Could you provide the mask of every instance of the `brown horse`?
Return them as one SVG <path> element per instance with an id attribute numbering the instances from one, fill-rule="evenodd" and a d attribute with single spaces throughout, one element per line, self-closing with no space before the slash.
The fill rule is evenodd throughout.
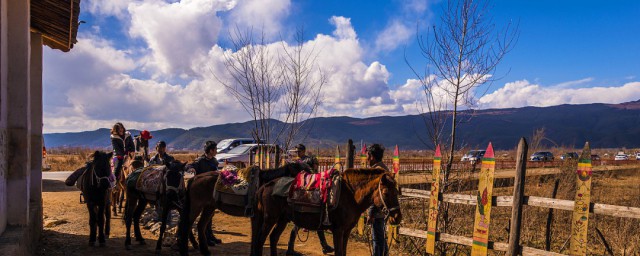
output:
<path id="1" fill-rule="evenodd" d="M 256 212 L 252 220 L 252 255 L 262 256 L 262 249 L 269 233 L 271 256 L 277 255 L 277 247 L 278 241 L 288 222 L 293 221 L 299 227 L 311 230 L 324 230 L 328 229 L 332 231 L 336 256 L 345 256 L 349 236 L 364 211 L 372 205 L 379 207 L 389 220 L 391 224 L 396 225 L 400 222 L 402 217 L 399 206 L 397 185 L 392 174 L 382 169 L 347 169 L 341 175 L 342 179 L 338 205 L 334 210 L 329 211 L 328 215 L 331 225 L 324 225 L 322 213 L 294 213 L 292 207 L 288 206 L 287 198 L 272 195 L 275 182 L 266 183 L 257 192 L 257 203 Z M 295 220 L 291 217 L 295 215 Z"/>
<path id="2" fill-rule="evenodd" d="M 189 180 L 187 187 L 184 207 L 181 215 L 179 227 L 179 243 L 181 255 L 188 255 L 187 249 L 187 234 L 184 230 L 191 230 L 191 227 L 196 218 L 200 215 L 200 219 L 197 225 L 199 248 L 202 255 L 210 255 L 205 234 L 205 230 L 212 218 L 216 209 L 217 209 L 229 215 L 242 217 L 246 216 L 246 208 L 243 206 L 233 206 L 226 204 L 222 204 L 216 201 L 213 196 L 215 185 L 219 176 L 220 172 L 215 171 L 198 174 Z M 287 176 L 295 176 L 301 171 L 310 169 L 308 165 L 300 163 L 289 163 L 284 166 L 272 169 L 260 170 L 258 185 L 262 184 L 278 177 Z M 252 166 L 250 171 L 255 170 L 256 166 Z M 252 207 L 255 209 L 255 199 Z"/>
<path id="3" fill-rule="evenodd" d="M 131 157 L 133 154 L 124 156 L 122 170 L 117 180 L 116 186 L 112 189 L 111 198 L 111 204 L 113 216 L 118 216 L 118 212 L 122 213 L 123 205 L 125 198 L 125 189 L 126 191 L 125 181 L 129 174 L 138 169 L 144 167 L 144 159 L 140 156 Z"/>
<path id="4" fill-rule="evenodd" d="M 113 153 L 107 153 L 100 151 L 96 151 L 90 156 L 91 160 L 87 165 L 87 167 L 80 179 L 80 185 L 89 213 L 89 222 L 90 228 L 89 245 L 94 247 L 96 240 L 96 228 L 97 230 L 97 236 L 100 246 L 105 246 L 106 240 L 109 236 L 110 230 L 110 213 L 108 205 L 111 186 L 109 181 L 109 177 L 111 173 L 110 162 Z"/>

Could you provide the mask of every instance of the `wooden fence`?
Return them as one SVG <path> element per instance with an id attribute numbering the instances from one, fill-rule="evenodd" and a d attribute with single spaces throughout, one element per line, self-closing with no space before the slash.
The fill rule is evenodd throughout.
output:
<path id="1" fill-rule="evenodd" d="M 631 161 L 593 161 L 589 160 L 590 150 L 587 144 L 576 169 L 576 181 L 579 188 L 576 194 L 576 200 L 566 200 L 524 195 L 524 189 L 528 168 L 541 168 L 545 170 L 560 166 L 561 162 L 533 162 L 527 161 L 527 146 L 526 141 L 523 137 L 518 145 L 517 161 L 495 161 L 495 169 L 514 169 L 516 171 L 505 176 L 515 178 L 513 196 L 490 196 L 490 207 L 512 207 L 508 242 L 491 241 L 479 242 L 474 238 L 454 235 L 435 231 L 431 238 L 431 231 L 402 228 L 395 232 L 391 232 L 399 235 L 427 239 L 433 239 L 438 242 L 470 246 L 474 246 L 473 255 L 486 255 L 486 251 L 476 251 L 475 246 L 482 243 L 488 249 L 507 252 L 507 255 L 565 255 L 531 247 L 521 246 L 520 240 L 523 205 L 574 212 L 572 223 L 571 255 L 586 255 L 586 240 L 579 238 L 587 235 L 587 223 L 589 219 L 589 213 L 625 218 L 640 219 L 640 208 L 596 203 L 590 203 L 590 187 L 592 166 L 599 166 L 612 163 L 616 165 L 638 163 Z M 436 203 L 441 202 L 469 205 L 478 205 L 479 195 L 452 194 L 444 194 L 438 191 Z M 400 172 L 433 170 L 433 160 L 423 159 L 400 159 Z M 406 188 L 402 188 L 401 192 L 404 197 L 431 200 L 435 194 L 431 191 Z M 347 166 L 359 167 L 360 163 L 353 163 L 353 152 L 347 152 Z M 474 168 L 467 164 L 458 164 L 455 168 Z M 422 183 L 432 183 L 431 177 L 424 177 Z M 323 169 L 330 164 L 323 159 L 320 164 Z M 485 238 L 489 236 L 488 222 L 490 216 L 486 216 L 487 226 Z M 490 185 L 492 188 L 494 175 L 491 169 Z M 386 165 L 391 166 L 391 158 Z M 400 179 L 400 185 L 412 183 L 404 183 Z M 331 166 L 336 159 L 331 159 Z M 497 172 L 495 178 L 501 177 Z M 479 184 L 479 188 L 487 184 Z M 477 221 L 474 230 L 478 228 Z M 486 181 L 481 178 L 480 183 Z M 617 168 L 608 166 L 608 169 Z M 408 176 L 403 174 L 400 178 Z M 579 199 L 579 205 L 575 204 Z M 433 250 L 427 252 L 433 253 Z M 504 172 L 503 176 L 508 173 Z"/>

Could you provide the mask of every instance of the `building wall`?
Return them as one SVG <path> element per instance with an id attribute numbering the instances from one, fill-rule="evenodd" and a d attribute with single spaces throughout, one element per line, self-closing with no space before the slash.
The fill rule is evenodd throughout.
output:
<path id="1" fill-rule="evenodd" d="M 7 58 L 6 27 L 7 21 L 6 8 L 7 0 L 0 0 L 0 236 L 6 228 L 7 220 L 7 192 L 6 187 L 7 165 L 6 150 L 7 132 L 7 82 L 6 78 L 7 70 Z"/>

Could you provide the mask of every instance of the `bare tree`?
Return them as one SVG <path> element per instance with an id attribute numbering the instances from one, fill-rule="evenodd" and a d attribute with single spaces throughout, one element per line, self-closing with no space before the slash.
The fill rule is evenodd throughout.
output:
<path id="1" fill-rule="evenodd" d="M 231 81 L 227 81 L 217 76 L 216 77 L 239 102 L 247 112 L 253 119 L 254 126 L 251 132 L 253 137 L 259 142 L 264 141 L 268 143 L 272 142 L 273 118 L 277 102 L 280 98 L 283 92 L 283 77 L 281 65 L 278 58 L 273 58 L 273 55 L 265 43 L 265 36 L 262 32 L 259 41 L 255 41 L 252 29 L 243 33 L 237 27 L 230 36 L 230 40 L 233 47 L 233 52 L 226 52 L 224 58 L 224 62 L 226 70 L 231 77 Z"/>
<path id="2" fill-rule="evenodd" d="M 474 99 L 485 92 L 476 92 L 480 86 L 489 84 L 496 79 L 492 76 L 497 66 L 512 48 L 516 41 L 518 34 L 518 28 L 509 23 L 499 32 L 488 15 L 489 9 L 489 1 L 467 0 L 449 0 L 447 4 L 438 26 L 433 26 L 426 38 L 419 36 L 418 41 L 422 55 L 426 60 L 425 74 L 421 75 L 414 70 L 422 83 L 426 98 L 423 105 L 427 107 L 430 122 L 428 126 L 432 140 L 437 144 L 444 142 L 443 132 L 445 123 L 450 120 L 451 129 L 445 140 L 449 143 L 446 165 L 444 169 L 443 182 L 446 188 L 452 165 L 456 146 L 456 136 L 457 126 L 461 120 L 459 116 L 460 109 L 464 107 L 473 108 Z"/>
<path id="3" fill-rule="evenodd" d="M 319 52 L 312 46 L 304 44 L 304 29 L 300 28 L 296 31 L 295 38 L 295 45 L 289 47 L 282 39 L 283 52 L 281 61 L 283 68 L 283 92 L 284 94 L 282 104 L 284 109 L 283 114 L 283 119 L 286 124 L 285 128 L 282 134 L 282 138 L 285 148 L 290 148 L 294 140 L 299 139 L 304 140 L 308 132 L 301 138 L 297 138 L 307 125 L 310 118 L 314 116 L 322 98 L 321 92 L 322 88 L 326 82 L 326 77 L 316 62 Z"/>

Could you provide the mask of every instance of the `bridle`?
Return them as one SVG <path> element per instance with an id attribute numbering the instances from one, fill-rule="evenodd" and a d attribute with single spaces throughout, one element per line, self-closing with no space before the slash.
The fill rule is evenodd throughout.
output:
<path id="1" fill-rule="evenodd" d="M 109 175 L 101 177 L 97 175 L 97 172 L 95 170 L 96 166 L 95 159 L 91 164 L 91 171 L 94 177 L 98 184 L 99 185 L 101 180 L 107 180 L 107 182 L 111 182 L 109 180 Z M 93 182 L 93 178 L 92 181 Z M 95 184 L 91 184 L 93 185 Z"/>
<path id="2" fill-rule="evenodd" d="M 382 212 L 385 216 L 385 218 L 383 219 L 387 220 L 392 212 L 401 210 L 399 205 L 395 207 L 389 209 L 384 199 L 381 189 L 382 185 L 382 181 L 384 177 L 384 175 L 380 180 L 378 186 L 378 191 L 380 199 L 383 205 Z"/>

